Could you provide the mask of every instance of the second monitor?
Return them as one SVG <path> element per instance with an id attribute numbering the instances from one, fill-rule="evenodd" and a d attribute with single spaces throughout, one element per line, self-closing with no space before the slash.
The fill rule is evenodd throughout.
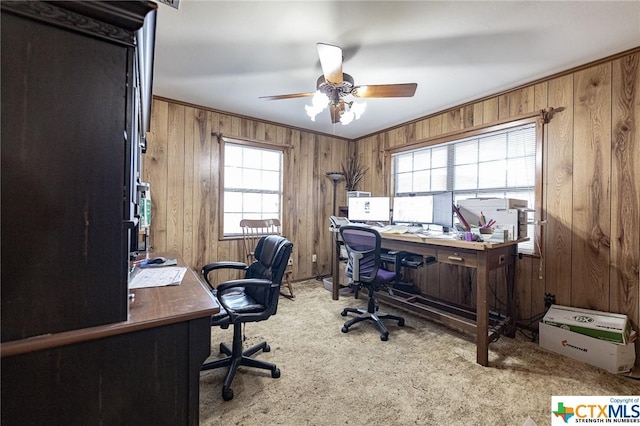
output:
<path id="1" fill-rule="evenodd" d="M 390 197 L 350 197 L 348 200 L 348 217 L 350 221 L 357 222 L 390 222 Z"/>
<path id="2" fill-rule="evenodd" d="M 427 225 L 432 224 L 441 226 L 444 228 L 451 228 L 453 225 L 453 193 L 449 191 L 435 194 L 410 196 L 394 197 L 393 204 L 393 219 L 394 223 L 424 224 Z"/>

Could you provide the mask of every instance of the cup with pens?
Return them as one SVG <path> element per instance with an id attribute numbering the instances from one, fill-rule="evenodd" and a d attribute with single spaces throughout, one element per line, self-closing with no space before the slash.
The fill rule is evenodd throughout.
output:
<path id="1" fill-rule="evenodd" d="M 494 232 L 493 225 L 495 224 L 495 220 L 491 219 L 487 220 L 483 212 L 482 213 L 481 211 L 479 223 L 478 221 L 479 232 L 482 236 L 486 236 L 485 235 L 490 237 L 493 233 Z"/>

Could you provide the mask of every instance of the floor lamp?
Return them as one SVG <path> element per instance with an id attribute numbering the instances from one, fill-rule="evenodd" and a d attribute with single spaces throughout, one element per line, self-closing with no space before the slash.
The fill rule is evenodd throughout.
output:
<path id="1" fill-rule="evenodd" d="M 338 182 L 344 179 L 344 174 L 340 172 L 327 172 L 326 175 L 333 183 L 333 192 L 332 215 L 337 217 L 336 210 L 336 201 L 337 193 L 336 188 Z M 332 247 L 331 254 L 332 252 L 331 261 L 331 276 L 333 276 L 336 252 L 336 241 L 335 236 L 332 232 Z"/>
<path id="2" fill-rule="evenodd" d="M 336 190 L 337 184 L 340 181 L 344 179 L 344 174 L 340 172 L 327 172 L 326 175 L 331 181 L 332 179 L 333 187 L 333 198 L 332 211 L 332 215 L 337 216 L 336 211 L 336 200 L 337 194 Z"/>

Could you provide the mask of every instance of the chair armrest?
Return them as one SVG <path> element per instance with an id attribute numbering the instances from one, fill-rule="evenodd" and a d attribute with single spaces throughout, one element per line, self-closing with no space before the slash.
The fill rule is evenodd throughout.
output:
<path id="1" fill-rule="evenodd" d="M 203 266 L 201 272 L 205 280 L 209 286 L 211 290 L 214 290 L 216 287 L 212 285 L 208 278 L 209 273 L 215 270 L 224 269 L 246 270 L 248 267 L 248 265 L 242 262 L 230 261 L 222 261 L 218 262 L 214 262 L 207 264 Z"/>
<path id="2" fill-rule="evenodd" d="M 261 288 L 267 291 L 272 291 L 276 293 L 276 297 L 279 296 L 278 285 L 267 279 L 240 279 L 223 282 L 216 287 L 217 292 L 216 297 L 229 316 L 231 324 L 239 321 L 256 321 L 265 319 L 275 311 L 275 307 L 268 304 L 262 305 L 264 309 L 258 312 L 239 312 L 227 303 L 224 299 L 225 294 L 233 294 L 238 289 L 257 288 Z M 272 296 L 267 299 L 271 300 Z"/>

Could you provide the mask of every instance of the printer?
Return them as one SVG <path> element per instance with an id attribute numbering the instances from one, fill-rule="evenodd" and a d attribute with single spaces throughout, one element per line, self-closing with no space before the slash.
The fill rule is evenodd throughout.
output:
<path id="1" fill-rule="evenodd" d="M 484 214 L 487 221 L 492 219 L 496 221 L 494 228 L 498 230 L 502 229 L 507 231 L 509 240 L 513 240 L 527 237 L 527 218 L 528 204 L 527 200 L 523 200 L 510 198 L 471 198 L 458 201 L 458 206 L 461 214 L 470 225 L 474 225 L 479 223 L 481 215 Z"/>

